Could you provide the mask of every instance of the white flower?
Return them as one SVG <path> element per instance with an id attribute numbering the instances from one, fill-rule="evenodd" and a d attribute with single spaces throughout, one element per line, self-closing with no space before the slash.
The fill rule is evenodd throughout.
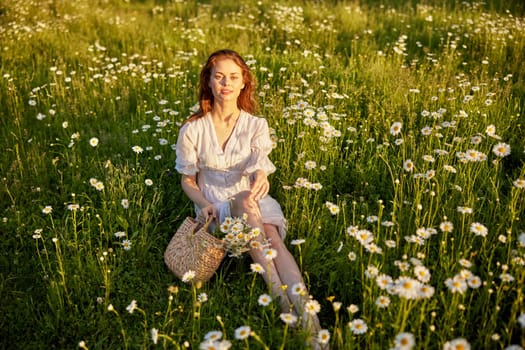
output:
<path id="1" fill-rule="evenodd" d="M 258 263 L 252 263 L 250 266 L 250 268 L 252 272 L 261 274 L 265 273 L 265 271 L 263 267 Z"/>
<path id="2" fill-rule="evenodd" d="M 443 347 L 443 350 L 460 350 L 458 349 L 465 350 L 470 350 L 471 348 L 470 344 L 469 343 L 466 339 L 462 338 L 458 338 L 451 341 L 446 342 Z"/>
<path id="3" fill-rule="evenodd" d="M 266 260 L 272 260 L 276 258 L 277 256 L 277 252 L 275 249 L 271 248 L 265 248 L 263 251 L 263 255 Z"/>
<path id="4" fill-rule="evenodd" d="M 146 186 L 151 186 L 153 185 L 153 181 L 150 179 L 146 179 L 145 182 Z"/>
<path id="5" fill-rule="evenodd" d="M 46 214 L 50 214 L 52 212 L 53 208 L 50 206 L 46 206 L 42 209 L 42 213 Z"/>
<path id="6" fill-rule="evenodd" d="M 394 136 L 399 134 L 401 131 L 402 127 L 402 123 L 400 122 L 395 122 L 391 125 L 390 130 L 390 134 Z"/>
<path id="7" fill-rule="evenodd" d="M 157 344 L 158 340 L 158 329 L 154 328 L 152 328 L 150 332 L 151 333 L 151 337 L 154 344 Z"/>
<path id="8" fill-rule="evenodd" d="M 132 149 L 135 153 L 139 154 L 143 152 L 143 148 L 137 145 L 136 145 L 132 147 Z"/>
<path id="9" fill-rule="evenodd" d="M 131 249 L 132 242 L 130 241 L 132 240 L 128 240 L 126 239 L 122 241 L 122 243 L 123 249 L 127 251 Z"/>
<path id="10" fill-rule="evenodd" d="M 248 338 L 250 336 L 251 332 L 251 328 L 248 326 L 241 326 L 235 330 L 235 338 L 239 340 L 243 340 Z"/>
<path id="11" fill-rule="evenodd" d="M 312 300 L 308 300 L 305 304 L 305 312 L 306 312 L 311 315 L 315 315 L 315 314 L 319 313 L 321 307 L 320 306 L 319 302 L 316 301 L 316 300 L 310 299 Z"/>
<path id="12" fill-rule="evenodd" d="M 415 344 L 414 336 L 412 333 L 404 332 L 396 335 L 394 342 L 396 350 L 408 350 L 412 349 Z"/>
<path id="13" fill-rule="evenodd" d="M 486 237 L 488 233 L 488 229 L 483 224 L 476 222 L 475 222 L 471 224 L 470 229 L 471 232 L 478 236 Z"/>
<path id="14" fill-rule="evenodd" d="M 414 164 L 411 159 L 408 159 L 404 161 L 403 166 L 404 170 L 408 172 L 412 172 L 414 169 Z"/>
<path id="15" fill-rule="evenodd" d="M 137 307 L 137 303 L 136 300 L 132 300 L 130 304 L 126 307 L 126 309 L 131 315 Z"/>
<path id="16" fill-rule="evenodd" d="M 494 154 L 499 157 L 503 157 L 507 156 L 511 153 L 511 149 L 509 145 L 505 143 L 501 142 L 497 144 L 492 149 Z"/>
<path id="17" fill-rule="evenodd" d="M 328 344 L 330 340 L 330 334 L 328 330 L 326 329 L 322 329 L 318 332 L 317 339 L 318 343 L 321 344 Z"/>
<path id="18" fill-rule="evenodd" d="M 209 331 L 204 337 L 205 340 L 212 341 L 217 341 L 221 339 L 222 339 L 223 333 L 220 331 L 212 330 L 214 331 Z"/>
<path id="19" fill-rule="evenodd" d="M 525 328 L 525 313 L 522 313 L 518 316 L 517 320 L 521 327 L 521 328 Z"/>
<path id="20" fill-rule="evenodd" d="M 182 281 L 186 283 L 191 282 L 195 277 L 195 271 L 191 270 L 190 270 L 183 274 Z"/>
<path id="21" fill-rule="evenodd" d="M 96 147 L 99 143 L 99 139 L 95 137 L 93 137 L 89 140 L 89 144 L 93 147 Z"/>
<path id="22" fill-rule="evenodd" d="M 124 209 L 128 209 L 129 207 L 129 200 L 127 199 L 122 199 L 121 202 L 121 204 Z"/>
<path id="23" fill-rule="evenodd" d="M 264 306 L 268 306 L 272 301 L 272 299 L 270 295 L 266 294 L 263 294 L 259 296 L 258 301 L 259 305 Z"/>
<path id="24" fill-rule="evenodd" d="M 366 333 L 368 329 L 368 327 L 366 323 L 361 319 L 355 319 L 348 323 L 348 325 L 349 327 L 352 332 L 357 335 Z"/>
<path id="25" fill-rule="evenodd" d="M 290 313 L 281 313 L 279 317 L 280 317 L 283 322 L 289 325 L 294 325 L 297 320 L 297 316 L 294 315 Z"/>

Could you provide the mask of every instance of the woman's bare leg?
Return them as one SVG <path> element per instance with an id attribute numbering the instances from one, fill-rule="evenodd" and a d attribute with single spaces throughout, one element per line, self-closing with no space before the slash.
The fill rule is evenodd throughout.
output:
<path id="1" fill-rule="evenodd" d="M 298 283 L 304 283 L 300 270 L 294 258 L 285 245 L 275 225 L 263 224 L 259 208 L 256 202 L 251 199 L 249 192 L 240 192 L 232 202 L 232 215 L 237 216 L 241 216 L 247 214 L 247 222 L 253 227 L 257 227 L 264 233 L 272 248 L 277 250 L 277 257 L 268 263 L 260 250 L 254 250 L 250 251 L 253 260 L 263 266 L 269 266 L 269 273 L 263 275 L 266 282 L 270 287 L 273 294 L 280 297 L 282 312 L 290 312 L 290 305 L 300 317 L 304 328 L 311 332 L 314 337 L 320 329 L 319 321 L 317 315 L 312 315 L 305 312 L 305 303 L 309 297 L 308 293 L 305 290 L 305 295 L 295 295 L 291 287 Z"/>
<path id="2" fill-rule="evenodd" d="M 285 286 L 282 281 L 276 266 L 274 260 L 268 260 L 263 256 L 263 252 L 258 249 L 252 249 L 249 253 L 255 263 L 259 263 L 266 271 L 263 275 L 264 280 L 269 287 L 272 295 L 279 298 L 280 306 L 282 312 L 290 312 L 292 305 L 285 290 Z M 250 226 L 259 228 L 264 233 L 264 227 L 257 203 L 252 200 L 249 192 L 240 192 L 232 201 L 232 215 L 240 217 L 244 214 L 247 214 L 247 222 Z"/>
<path id="3" fill-rule="evenodd" d="M 304 284 L 304 280 L 294 257 L 287 248 L 280 235 L 276 226 L 269 224 L 264 224 L 264 228 L 267 239 L 270 241 L 271 245 L 277 252 L 277 256 L 274 260 L 275 265 L 282 283 L 288 286 L 287 293 L 290 300 L 293 304 L 295 310 L 302 320 L 304 328 L 309 329 L 316 333 L 320 330 L 318 316 L 309 314 L 305 312 L 305 304 L 309 299 L 308 291 L 304 290 L 305 294 L 302 295 L 294 293 L 293 286 L 298 283 L 305 285 Z"/>

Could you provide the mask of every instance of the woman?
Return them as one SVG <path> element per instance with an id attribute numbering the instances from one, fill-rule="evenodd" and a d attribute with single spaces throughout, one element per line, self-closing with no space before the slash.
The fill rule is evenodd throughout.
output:
<path id="1" fill-rule="evenodd" d="M 267 269 L 263 276 L 275 297 L 279 297 L 282 313 L 292 312 L 301 317 L 304 326 L 314 333 L 320 329 L 317 317 L 304 312 L 305 295 L 293 293 L 292 286 L 304 283 L 299 269 L 292 255 L 286 247 L 283 241 L 286 231 L 286 221 L 277 201 L 268 195 L 270 187 L 267 176 L 275 171 L 275 167 L 268 157 L 272 148 L 267 121 L 252 115 L 256 109 L 256 103 L 254 97 L 254 79 L 248 67 L 239 54 L 231 50 L 221 50 L 212 54 L 200 73 L 199 110 L 184 123 L 180 130 L 176 148 L 176 170 L 182 174 L 181 184 L 186 195 L 194 202 L 197 212 L 220 223 L 228 216 L 239 217 L 247 213 L 247 223 L 260 229 L 277 253 L 276 258 L 268 262 L 260 249 L 251 249 L 250 254 L 254 261 Z"/>

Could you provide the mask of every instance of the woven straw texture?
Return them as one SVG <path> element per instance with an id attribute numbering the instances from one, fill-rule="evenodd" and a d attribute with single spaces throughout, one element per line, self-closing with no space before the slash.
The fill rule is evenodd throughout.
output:
<path id="1" fill-rule="evenodd" d="M 181 279 L 185 273 L 191 270 L 195 272 L 195 276 L 192 282 L 204 282 L 209 280 L 218 268 L 225 255 L 225 251 L 224 246 L 221 240 L 207 232 L 209 222 L 203 224 L 191 217 L 187 217 L 178 229 L 168 245 L 164 255 L 165 263 L 174 274 Z"/>

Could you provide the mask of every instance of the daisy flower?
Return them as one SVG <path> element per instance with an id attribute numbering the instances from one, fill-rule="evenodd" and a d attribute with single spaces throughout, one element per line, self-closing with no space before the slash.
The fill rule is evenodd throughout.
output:
<path id="1" fill-rule="evenodd" d="M 449 233 L 453 231 L 454 227 L 453 223 L 448 221 L 445 221 L 441 223 L 439 227 L 442 232 L 445 232 Z"/>
<path id="2" fill-rule="evenodd" d="M 130 250 L 131 248 L 132 242 L 129 240 L 126 239 L 122 241 L 122 245 L 124 250 Z"/>
<path id="3" fill-rule="evenodd" d="M 409 350 L 413 348 L 415 344 L 415 341 L 414 336 L 412 333 L 404 332 L 402 333 L 397 334 L 394 340 L 395 348 L 397 350 Z"/>
<path id="4" fill-rule="evenodd" d="M 492 150 L 495 155 L 499 157 L 503 157 L 507 156 L 511 153 L 511 149 L 509 145 L 505 143 L 501 142 L 499 142 L 494 146 Z"/>
<path id="5" fill-rule="evenodd" d="M 288 325 L 292 325 L 296 323 L 297 321 L 297 316 L 296 316 L 291 313 L 281 313 L 279 317 L 280 317 L 282 321 Z"/>
<path id="6" fill-rule="evenodd" d="M 320 309 L 321 307 L 318 301 L 311 299 L 306 302 L 304 307 L 305 311 L 306 312 L 311 315 L 315 315 L 320 312 Z"/>
<path id="7" fill-rule="evenodd" d="M 133 152 L 136 152 L 134 153 L 139 154 L 143 152 L 143 148 L 137 145 L 136 145 L 132 147 Z"/>
<path id="8" fill-rule="evenodd" d="M 368 328 L 367 324 L 361 319 L 357 319 L 350 321 L 348 325 L 353 334 L 358 335 L 363 334 L 367 332 Z"/>
<path id="9" fill-rule="evenodd" d="M 319 344 L 328 344 L 330 340 L 330 334 L 328 330 L 327 329 L 323 329 L 319 331 L 317 336 L 317 340 Z"/>
<path id="10" fill-rule="evenodd" d="M 305 162 L 305 167 L 307 170 L 311 170 L 316 168 L 317 166 L 316 162 L 311 160 Z"/>
<path id="11" fill-rule="evenodd" d="M 473 212 L 472 208 L 469 207 L 459 206 L 458 205 L 457 210 L 458 212 L 462 214 L 471 214 Z"/>
<path id="12" fill-rule="evenodd" d="M 402 127 L 402 123 L 400 122 L 395 122 L 391 125 L 390 130 L 390 134 L 394 136 L 398 135 L 401 131 Z"/>
<path id="13" fill-rule="evenodd" d="M 470 350 L 471 348 L 470 344 L 466 339 L 462 338 L 456 338 L 456 339 L 449 341 L 446 342 L 443 347 L 443 350 Z"/>
<path id="14" fill-rule="evenodd" d="M 235 338 L 239 340 L 243 340 L 248 338 L 250 336 L 251 332 L 251 328 L 248 326 L 241 326 L 235 330 Z"/>
<path id="15" fill-rule="evenodd" d="M 252 263 L 250 266 L 250 268 L 252 272 L 261 274 L 265 273 L 265 271 L 263 267 L 258 263 Z"/>
<path id="16" fill-rule="evenodd" d="M 195 277 L 195 272 L 196 271 L 190 270 L 183 274 L 182 281 L 185 283 L 191 282 Z"/>
<path id="17" fill-rule="evenodd" d="M 390 305 L 391 301 L 389 297 L 387 296 L 380 296 L 376 299 L 375 304 L 380 308 L 386 308 Z"/>
<path id="18" fill-rule="evenodd" d="M 455 278 L 448 278 L 445 282 L 445 284 L 450 291 L 454 293 L 458 292 L 462 294 L 467 290 L 468 286 L 465 280 L 458 276 L 453 277 Z"/>
<path id="19" fill-rule="evenodd" d="M 213 330 L 214 331 L 209 331 L 204 337 L 205 340 L 214 341 L 220 340 L 222 338 L 223 334 L 221 331 Z"/>
<path id="20" fill-rule="evenodd" d="M 422 266 L 416 266 L 414 269 L 414 273 L 417 279 L 422 282 L 425 283 L 429 281 L 431 276 L 430 271 L 425 267 L 421 265 Z"/>
<path id="21" fill-rule="evenodd" d="M 488 233 L 488 229 L 482 224 L 477 222 L 473 222 L 470 227 L 470 231 L 478 236 L 486 237 Z"/>
<path id="22" fill-rule="evenodd" d="M 516 188 L 522 189 L 525 188 L 525 180 L 523 179 L 518 179 L 514 181 L 513 184 Z"/>
<path id="23" fill-rule="evenodd" d="M 52 211 L 53 210 L 51 206 L 46 206 L 42 209 L 42 213 L 46 214 L 50 214 Z"/>
<path id="24" fill-rule="evenodd" d="M 275 259 L 277 256 L 277 252 L 275 249 L 271 248 L 265 248 L 263 251 L 263 255 L 264 257 L 267 261 Z"/>
<path id="25" fill-rule="evenodd" d="M 94 147 L 98 146 L 99 142 L 99 139 L 95 137 L 93 137 L 89 140 L 89 144 L 93 147 Z"/>
<path id="26" fill-rule="evenodd" d="M 396 294 L 403 298 L 408 299 L 416 299 L 418 295 L 418 290 L 419 292 L 421 284 L 418 280 L 405 276 L 401 276 L 395 281 L 394 286 L 394 290 Z"/>
<path id="27" fill-rule="evenodd" d="M 408 172 L 412 172 L 414 169 L 414 164 L 411 159 L 408 159 L 404 161 L 403 166 L 404 170 Z"/>
<path id="28" fill-rule="evenodd" d="M 272 299 L 270 295 L 266 294 L 263 294 L 259 296 L 258 301 L 259 305 L 263 306 L 267 306 L 271 303 Z"/>

